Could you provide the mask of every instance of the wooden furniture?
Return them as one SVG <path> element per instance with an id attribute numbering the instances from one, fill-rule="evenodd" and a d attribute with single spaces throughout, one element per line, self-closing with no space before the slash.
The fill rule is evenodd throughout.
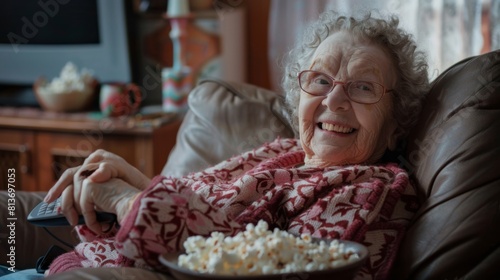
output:
<path id="1" fill-rule="evenodd" d="M 138 117 L 104 118 L 87 113 L 68 114 L 44 112 L 38 109 L 0 108 L 0 171 L 1 189 L 6 189 L 7 175 L 8 170 L 14 168 L 16 176 L 16 190 L 37 191 L 45 191 L 49 189 L 66 168 L 80 165 L 87 156 L 97 149 L 103 149 L 118 154 L 131 164 L 150 177 L 160 174 L 170 152 L 175 143 L 176 135 L 182 119 L 169 115 L 157 115 L 153 118 Z"/>

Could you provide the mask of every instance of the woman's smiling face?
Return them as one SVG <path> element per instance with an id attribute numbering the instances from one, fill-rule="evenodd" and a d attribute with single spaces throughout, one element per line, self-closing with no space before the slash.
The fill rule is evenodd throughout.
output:
<path id="1" fill-rule="evenodd" d="M 306 154 L 306 165 L 322 167 L 336 165 L 367 163 L 373 163 L 380 159 L 387 148 L 394 148 L 393 136 L 397 125 L 392 115 L 392 93 L 386 93 L 380 101 L 374 104 L 361 104 L 350 101 L 342 85 L 336 85 L 327 96 L 314 96 L 302 91 L 300 96 L 299 109 L 299 128 L 301 144 Z M 396 73 L 390 58 L 380 47 L 365 40 L 360 39 L 346 32 L 338 32 L 330 36 L 319 45 L 314 54 L 308 70 L 315 70 L 326 74 L 341 82 L 358 81 L 369 81 L 378 83 L 391 90 L 396 84 Z"/>

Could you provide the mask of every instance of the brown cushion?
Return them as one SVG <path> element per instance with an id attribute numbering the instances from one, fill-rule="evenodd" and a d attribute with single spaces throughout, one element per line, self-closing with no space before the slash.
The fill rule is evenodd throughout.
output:
<path id="1" fill-rule="evenodd" d="M 500 50 L 462 61 L 453 66 L 436 79 L 425 103 L 424 110 L 417 126 L 410 135 L 408 153 L 402 162 L 410 171 L 420 191 L 422 204 L 408 232 L 403 244 L 395 267 L 396 279 L 494 279 L 500 274 Z"/>
<path id="2" fill-rule="evenodd" d="M 169 156 L 169 159 L 162 172 L 163 175 L 180 176 L 185 175 L 191 172 L 202 170 L 230 157 L 260 146 L 265 142 L 271 142 L 279 136 L 284 137 L 293 137 L 294 133 L 285 121 L 282 96 L 270 91 L 249 84 L 233 83 L 216 80 L 207 80 L 201 82 L 190 94 L 188 102 L 190 108 L 177 135 L 176 145 Z"/>
<path id="3" fill-rule="evenodd" d="M 9 212 L 7 206 L 8 193 L 5 191 L 0 191 L 0 226 L 0 259 L 0 265 L 11 266 L 8 262 L 11 257 L 6 255 L 10 252 L 10 246 L 15 246 L 15 269 L 21 269 L 34 268 L 38 258 L 45 254 L 52 245 L 57 245 L 67 250 L 71 250 L 50 236 L 43 228 L 35 226 L 27 222 L 26 218 L 33 208 L 42 201 L 46 193 L 42 192 L 31 192 L 19 191 L 15 193 L 15 212 L 13 217 L 17 218 L 12 232 L 5 226 Z M 50 231 L 59 238 L 67 243 L 76 244 L 77 240 L 76 235 L 72 233 L 72 227 L 50 227 Z M 12 233 L 15 237 L 15 244 L 9 244 L 9 238 Z"/>

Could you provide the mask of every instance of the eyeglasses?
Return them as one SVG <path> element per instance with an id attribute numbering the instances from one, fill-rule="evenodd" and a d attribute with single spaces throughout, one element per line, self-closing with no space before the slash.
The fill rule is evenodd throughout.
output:
<path id="1" fill-rule="evenodd" d="M 325 96 L 329 94 L 337 84 L 342 86 L 349 100 L 357 103 L 366 104 L 373 104 L 379 102 L 386 92 L 390 92 L 394 90 L 386 90 L 384 86 L 376 82 L 362 81 L 353 81 L 345 82 L 337 81 L 329 75 L 316 71 L 310 70 L 306 70 L 299 73 L 298 77 L 300 88 L 307 93 L 316 96 Z"/>

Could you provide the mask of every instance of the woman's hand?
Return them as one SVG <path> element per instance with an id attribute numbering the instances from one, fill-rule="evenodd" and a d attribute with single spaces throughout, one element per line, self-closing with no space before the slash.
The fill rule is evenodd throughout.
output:
<path id="1" fill-rule="evenodd" d="M 134 167 L 129 164 L 122 158 L 114 154 L 102 150 L 98 150 L 93 153 L 85 160 L 83 165 L 78 167 L 67 169 L 56 183 L 49 191 L 44 200 L 48 203 L 52 202 L 58 197 L 62 195 L 62 210 L 71 225 L 75 225 L 78 219 L 79 212 L 84 215 L 88 227 L 96 233 L 100 233 L 101 229 L 96 220 L 94 207 L 101 211 L 116 213 L 120 223 L 126 211 L 125 205 L 128 207 L 132 198 L 131 197 L 147 187 L 151 180 Z"/>
<path id="2" fill-rule="evenodd" d="M 88 178 L 83 180 L 77 200 L 74 199 L 75 195 L 75 188 L 71 185 L 62 192 L 62 199 L 61 210 L 73 227 L 78 220 L 79 213 L 83 214 L 87 227 L 97 234 L 102 234 L 102 229 L 101 225 L 96 218 L 96 211 L 114 213 L 117 215 L 118 223 L 121 223 L 126 214 L 130 211 L 132 204 L 141 191 L 121 179 L 113 178 L 103 183 L 96 183 Z"/>
<path id="3" fill-rule="evenodd" d="M 44 200 L 45 202 L 50 203 L 60 196 L 65 189 L 71 185 L 73 185 L 75 192 L 74 200 L 79 201 L 78 195 L 80 191 L 83 180 L 87 178 L 93 182 L 98 183 L 105 182 L 113 178 L 119 178 L 140 190 L 142 190 L 149 186 L 151 180 L 134 167 L 129 164 L 122 158 L 116 155 L 103 150 L 97 150 L 88 157 L 84 162 L 82 166 L 67 169 L 55 184 L 49 191 Z"/>

